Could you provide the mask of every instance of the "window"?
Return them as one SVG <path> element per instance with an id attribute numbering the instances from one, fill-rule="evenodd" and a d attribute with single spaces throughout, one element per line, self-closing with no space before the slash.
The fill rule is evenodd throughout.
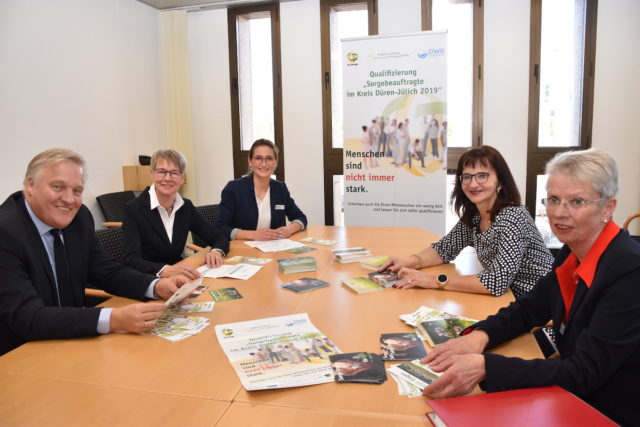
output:
<path id="1" fill-rule="evenodd" d="M 455 169 L 460 155 L 469 147 L 482 145 L 482 69 L 483 47 L 483 12 L 481 0 L 422 0 L 422 30 L 448 30 L 447 83 L 448 98 L 447 102 L 448 130 L 448 169 Z"/>
<path id="2" fill-rule="evenodd" d="M 322 77 L 323 93 L 323 121 L 325 216 L 326 224 L 342 225 L 343 156 L 342 147 L 343 143 L 342 124 L 342 60 L 340 38 L 357 37 L 377 34 L 376 0 L 355 1 L 351 0 L 321 0 L 320 6 L 321 10 Z"/>
<path id="3" fill-rule="evenodd" d="M 571 149 L 585 149 L 590 147 L 591 140 L 597 2 L 592 0 L 531 0 L 531 58 L 530 62 L 528 156 L 527 161 L 527 197 L 526 204 L 531 213 L 535 214 L 536 222 L 549 246 L 559 244 L 550 232 L 544 209 L 540 201 L 546 194 L 546 177 L 543 173 L 546 162 L 559 152 Z"/>
<path id="4" fill-rule="evenodd" d="M 234 174 L 236 178 L 246 173 L 248 150 L 256 139 L 265 138 L 274 142 L 280 151 L 278 165 L 275 172 L 278 179 L 284 179 L 284 156 L 282 130 L 282 104 L 280 80 L 280 52 L 278 4 L 270 4 L 228 10 L 232 119 Z"/>

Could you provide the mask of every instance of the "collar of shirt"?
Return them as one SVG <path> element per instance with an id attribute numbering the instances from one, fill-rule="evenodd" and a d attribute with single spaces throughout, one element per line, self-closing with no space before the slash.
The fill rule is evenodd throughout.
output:
<path id="1" fill-rule="evenodd" d="M 158 208 L 162 208 L 166 213 L 166 209 L 160 205 L 155 189 L 155 185 L 151 185 L 149 190 L 150 200 L 150 206 L 151 210 Z M 180 194 L 176 192 L 175 199 L 173 205 L 172 215 L 179 209 L 184 205 L 184 201 Z"/>
<path id="2" fill-rule="evenodd" d="M 620 227 L 611 220 L 605 226 L 584 259 L 580 262 L 574 253 L 570 253 L 564 262 L 556 268 L 556 274 L 565 306 L 564 323 L 567 322 L 571 306 L 577 287 L 578 279 L 582 279 L 586 286 L 590 288 L 594 277 L 598 262 L 600 258 L 610 243 L 619 232 Z"/>

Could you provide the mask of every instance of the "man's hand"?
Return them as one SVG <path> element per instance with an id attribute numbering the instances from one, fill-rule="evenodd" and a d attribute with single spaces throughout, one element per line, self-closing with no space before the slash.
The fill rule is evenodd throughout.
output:
<path id="1" fill-rule="evenodd" d="M 155 293 L 161 298 L 165 300 L 171 297 L 182 285 L 191 281 L 193 281 L 185 276 L 181 275 L 177 275 L 172 277 L 164 279 L 160 279 L 155 285 Z"/>
<path id="2" fill-rule="evenodd" d="M 112 309 L 110 320 L 110 332 L 123 331 L 137 333 L 145 332 L 156 324 L 156 320 L 160 317 L 164 309 L 164 304 L 155 302 L 150 303 L 140 303 L 128 305 L 124 307 Z"/>
<path id="3" fill-rule="evenodd" d="M 182 275 L 187 277 L 188 279 L 193 280 L 197 279 L 200 275 L 196 268 L 193 267 L 186 263 L 182 262 L 175 265 L 170 266 L 170 265 L 167 266 L 161 271 L 160 276 L 164 278 L 169 278 L 178 275 Z"/>
<path id="4" fill-rule="evenodd" d="M 205 257 L 205 261 L 207 266 L 211 268 L 215 268 L 220 267 L 223 263 L 223 256 L 221 252 L 217 250 L 212 250 L 206 254 Z"/>
<path id="5" fill-rule="evenodd" d="M 482 353 L 489 341 L 488 335 L 483 330 L 475 330 L 469 334 L 458 338 L 449 340 L 442 344 L 436 346 L 426 357 L 421 360 L 421 363 L 429 364 L 431 368 L 438 372 L 448 370 L 452 364 L 455 356 L 459 355 L 476 354 Z"/>
<path id="6" fill-rule="evenodd" d="M 449 397 L 462 396 L 471 392 L 475 386 L 485 378 L 486 375 L 484 355 L 480 354 L 469 354 L 465 355 L 456 355 L 451 357 L 451 365 L 439 378 L 423 390 L 423 394 L 434 399 Z M 440 370 L 436 370 L 431 365 L 429 366 L 437 372 Z"/>

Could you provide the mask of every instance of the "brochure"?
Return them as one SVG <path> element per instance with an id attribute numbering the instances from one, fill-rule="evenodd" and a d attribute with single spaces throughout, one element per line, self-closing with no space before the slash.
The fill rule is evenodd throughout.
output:
<path id="1" fill-rule="evenodd" d="M 240 255 L 225 259 L 225 263 L 238 263 L 256 265 L 265 265 L 273 260 L 265 258 L 238 256 Z"/>
<path id="2" fill-rule="evenodd" d="M 335 244 L 336 242 L 335 240 L 331 240 L 323 239 L 312 237 L 309 237 L 298 240 L 301 242 L 310 243 L 321 245 L 325 245 L 327 246 Z"/>
<path id="3" fill-rule="evenodd" d="M 381 351 L 383 360 L 409 360 L 420 359 L 426 356 L 426 351 L 420 339 L 416 333 L 388 333 L 386 334 L 381 334 L 380 339 Z"/>
<path id="4" fill-rule="evenodd" d="M 224 288 L 222 289 L 209 290 L 209 293 L 216 302 L 223 301 L 238 299 L 243 298 L 241 294 L 234 288 Z"/>
<path id="5" fill-rule="evenodd" d="M 341 382 L 380 384 L 387 380 L 384 363 L 380 355 L 364 352 L 336 354 L 330 356 L 331 363 L 335 376 L 335 382 Z"/>
<path id="6" fill-rule="evenodd" d="M 342 284 L 355 292 L 359 294 L 380 291 L 384 289 L 382 286 L 368 278 L 362 277 L 358 277 L 356 278 L 346 279 L 342 281 Z"/>
<path id="7" fill-rule="evenodd" d="M 282 284 L 282 287 L 289 289 L 297 293 L 304 292 L 324 287 L 330 286 L 330 284 L 322 280 L 314 278 L 301 278 L 285 284 Z"/>
<path id="8" fill-rule="evenodd" d="M 372 272 L 368 274 L 368 277 L 380 285 L 386 288 L 393 286 L 397 281 L 401 280 L 397 273 L 394 273 L 388 270 L 380 272 Z"/>
<path id="9" fill-rule="evenodd" d="M 331 382 L 334 376 L 328 356 L 341 352 L 338 348 L 311 323 L 307 313 L 298 314 L 219 325 L 215 327 L 217 339 L 246 390 L 253 390 L 292 387 Z"/>
<path id="10" fill-rule="evenodd" d="M 289 239 L 277 239 L 279 240 L 261 241 L 245 241 L 245 244 L 251 247 L 256 248 L 264 252 L 271 252 L 282 251 L 299 247 L 304 246 L 303 244 Z"/>

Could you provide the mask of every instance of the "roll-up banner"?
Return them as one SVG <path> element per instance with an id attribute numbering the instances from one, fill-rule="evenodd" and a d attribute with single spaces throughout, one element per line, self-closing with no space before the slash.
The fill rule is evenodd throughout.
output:
<path id="1" fill-rule="evenodd" d="M 439 234 L 445 233 L 447 132 L 446 42 L 447 32 L 433 32 L 348 39 L 342 40 L 344 104 L 343 130 L 344 134 L 344 212 L 346 225 L 388 226 L 417 226 Z"/>

